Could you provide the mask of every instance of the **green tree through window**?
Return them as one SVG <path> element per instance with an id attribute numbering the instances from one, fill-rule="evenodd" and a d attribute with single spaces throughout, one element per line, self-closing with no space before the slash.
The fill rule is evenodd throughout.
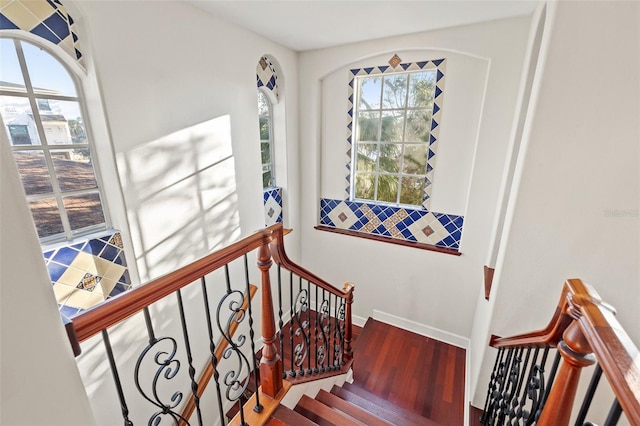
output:
<path id="1" fill-rule="evenodd" d="M 423 201 L 426 176 L 431 124 L 436 86 L 436 69 L 371 76 L 358 76 L 355 81 L 356 106 L 355 117 L 355 164 L 352 194 L 353 198 L 405 205 L 421 206 Z"/>

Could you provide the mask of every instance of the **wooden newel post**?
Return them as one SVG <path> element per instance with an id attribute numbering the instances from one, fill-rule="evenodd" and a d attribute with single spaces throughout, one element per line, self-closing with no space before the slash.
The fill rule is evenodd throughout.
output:
<path id="1" fill-rule="evenodd" d="M 260 380 L 263 393 L 273 398 L 280 392 L 283 387 L 283 372 L 282 361 L 278 352 L 278 348 L 272 297 L 271 291 L 269 270 L 273 262 L 271 258 L 271 253 L 269 247 L 272 237 L 269 235 L 264 238 L 263 245 L 260 247 L 258 257 L 258 266 L 261 271 L 261 292 L 262 296 L 261 305 L 262 315 L 261 324 L 262 340 L 264 344 L 262 351 L 262 357 L 260 361 Z"/>
<path id="2" fill-rule="evenodd" d="M 577 321 L 575 319 L 567 328 L 563 334 L 563 340 L 558 345 L 558 349 L 563 359 L 547 400 L 537 423 L 538 426 L 561 426 L 568 425 L 582 368 L 595 363 L 595 358 L 589 345 Z"/>
<path id="3" fill-rule="evenodd" d="M 345 340 L 344 355 L 345 361 L 351 360 L 353 358 L 352 337 L 352 314 L 353 292 L 354 287 L 352 283 L 348 283 L 344 285 L 343 291 L 348 291 L 348 295 L 346 300 L 345 321 Z"/>

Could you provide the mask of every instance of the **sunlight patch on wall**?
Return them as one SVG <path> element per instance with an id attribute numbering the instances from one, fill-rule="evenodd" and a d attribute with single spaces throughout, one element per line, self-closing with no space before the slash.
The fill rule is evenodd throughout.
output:
<path id="1" fill-rule="evenodd" d="M 119 154 L 117 160 L 138 267 L 143 282 L 157 277 L 189 263 L 237 239 L 240 235 L 239 215 L 237 201 L 235 167 L 231 142 L 230 116 L 225 115 L 178 131 Z"/>

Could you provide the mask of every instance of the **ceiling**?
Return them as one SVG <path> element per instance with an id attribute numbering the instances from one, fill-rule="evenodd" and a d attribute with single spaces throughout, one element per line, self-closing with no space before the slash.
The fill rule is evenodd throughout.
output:
<path id="1" fill-rule="evenodd" d="M 532 13 L 538 2 L 531 0 L 349 0 L 185 0 L 200 9 L 252 31 L 296 51 L 302 51 L 330 47 L 353 42 L 387 37 L 524 15 Z"/>

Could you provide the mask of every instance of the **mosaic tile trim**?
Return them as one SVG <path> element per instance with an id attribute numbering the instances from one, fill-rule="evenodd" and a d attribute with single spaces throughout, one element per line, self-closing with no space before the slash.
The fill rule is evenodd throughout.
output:
<path id="1" fill-rule="evenodd" d="M 14 0 L 5 2 L 0 10 L 0 30 L 21 30 L 29 32 L 47 40 L 59 46 L 72 58 L 82 66 L 84 65 L 74 21 L 63 5 L 59 0 Z"/>
<path id="2" fill-rule="evenodd" d="M 120 232 L 113 230 L 107 234 L 95 238 L 43 252 L 44 259 L 52 282 L 53 288 L 61 313 L 69 318 L 81 312 L 131 288 L 131 281 L 128 270 Z"/>
<path id="3" fill-rule="evenodd" d="M 348 96 L 347 154 L 346 196 L 347 200 L 351 194 L 351 173 L 353 126 L 353 115 L 355 111 L 354 98 L 355 81 L 356 77 L 364 75 L 376 75 L 434 69 L 436 70 L 436 83 L 429 146 L 423 201 L 422 205 L 425 209 L 429 208 L 431 189 L 433 179 L 437 147 L 438 143 L 442 110 L 446 65 L 446 59 L 439 59 L 409 63 L 399 63 L 394 67 L 388 65 L 355 69 L 351 69 L 349 73 Z M 390 63 L 398 63 L 401 59 L 395 55 Z M 398 61 L 393 61 L 396 57 Z"/>
<path id="4" fill-rule="evenodd" d="M 256 68 L 257 88 L 264 87 L 272 92 L 277 100 L 278 99 L 278 80 L 277 73 L 274 66 L 267 56 L 260 57 L 260 59 Z"/>
<path id="5" fill-rule="evenodd" d="M 282 194 L 282 187 L 274 187 L 263 190 L 263 195 L 265 219 L 265 226 L 269 226 L 278 223 L 282 223 L 283 219 Z"/>
<path id="6" fill-rule="evenodd" d="M 421 210 L 354 201 L 349 201 L 321 198 L 320 203 L 320 224 L 336 228 L 360 232 L 454 249 L 459 250 L 463 224 L 463 216 L 438 213 Z"/>

